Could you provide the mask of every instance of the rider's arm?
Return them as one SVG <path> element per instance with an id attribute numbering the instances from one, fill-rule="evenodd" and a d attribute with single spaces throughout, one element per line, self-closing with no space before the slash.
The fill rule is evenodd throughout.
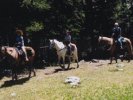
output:
<path id="1" fill-rule="evenodd" d="M 113 38 L 115 33 L 113 31 L 111 38 Z"/>
<path id="2" fill-rule="evenodd" d="M 119 30 L 121 36 L 122 35 L 121 28 L 119 26 Z"/>
<path id="3" fill-rule="evenodd" d="M 113 27 L 112 32 L 111 38 L 113 38 L 115 34 L 115 27 L 114 29 Z"/>

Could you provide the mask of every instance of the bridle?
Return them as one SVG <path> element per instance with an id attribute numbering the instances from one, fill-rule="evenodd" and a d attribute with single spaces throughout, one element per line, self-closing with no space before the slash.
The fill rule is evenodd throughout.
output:
<path id="1" fill-rule="evenodd" d="M 55 43 L 53 39 L 51 42 L 50 40 L 50 48 L 54 48 L 55 47 Z M 63 48 L 57 51 L 59 52 L 66 48 L 67 47 Z"/>
<path id="2" fill-rule="evenodd" d="M 51 42 L 50 40 L 50 48 L 54 48 L 55 47 L 55 43 L 53 39 Z"/>
<path id="3" fill-rule="evenodd" d="M 0 55 L 1 57 L 0 62 L 1 62 L 6 59 L 6 56 L 4 55 L 6 51 L 6 47 L 2 46 L 0 50 Z"/>

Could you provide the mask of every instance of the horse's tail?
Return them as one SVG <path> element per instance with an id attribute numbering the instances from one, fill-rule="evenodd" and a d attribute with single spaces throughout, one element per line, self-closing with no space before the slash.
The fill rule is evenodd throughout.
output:
<path id="1" fill-rule="evenodd" d="M 26 50 L 30 50 L 32 54 L 32 56 L 35 56 L 35 51 L 32 47 L 26 46 L 25 47 Z"/>
<path id="2" fill-rule="evenodd" d="M 133 55 L 133 51 L 132 42 L 129 40 L 131 39 L 125 38 L 126 39 L 128 44 L 129 44 L 129 48 L 131 52 L 131 55 Z"/>
<path id="3" fill-rule="evenodd" d="M 129 39 L 130 47 L 132 56 L 133 54 L 133 50 L 132 43 Z"/>

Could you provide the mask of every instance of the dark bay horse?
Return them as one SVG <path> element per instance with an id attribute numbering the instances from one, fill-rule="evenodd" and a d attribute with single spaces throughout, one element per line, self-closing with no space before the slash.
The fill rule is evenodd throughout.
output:
<path id="1" fill-rule="evenodd" d="M 99 36 L 98 41 L 100 43 L 104 43 L 110 46 L 111 47 L 107 50 L 110 50 L 110 55 L 111 55 L 110 59 L 110 63 L 111 65 L 113 56 L 115 56 L 116 62 L 117 64 L 117 54 L 115 53 L 118 53 L 118 49 L 120 52 L 119 45 L 118 47 L 117 43 L 114 43 L 116 42 L 112 39 L 114 38 L 103 37 Z M 128 52 L 128 60 L 130 63 L 130 60 L 133 54 L 133 50 L 132 52 L 133 48 L 132 50 L 132 44 L 130 40 L 131 39 L 129 39 L 125 37 L 124 38 L 124 48 L 126 48 Z M 124 60 L 122 59 L 121 59 L 122 61 Z"/>
<path id="2" fill-rule="evenodd" d="M 21 56 L 17 48 L 15 47 L 1 46 L 0 49 L 0 56 L 2 57 L 6 57 L 7 59 L 7 63 L 9 63 L 11 67 L 12 73 L 12 80 L 15 80 L 13 79 L 17 80 L 17 71 L 23 63 L 25 66 L 28 65 L 29 75 L 29 79 L 31 76 L 31 71 L 33 71 L 35 77 L 36 75 L 35 71 L 33 67 L 33 63 L 35 56 L 35 52 L 33 48 L 31 47 L 25 46 L 26 52 L 27 52 L 29 61 L 27 62 L 25 62 L 23 58 Z"/>

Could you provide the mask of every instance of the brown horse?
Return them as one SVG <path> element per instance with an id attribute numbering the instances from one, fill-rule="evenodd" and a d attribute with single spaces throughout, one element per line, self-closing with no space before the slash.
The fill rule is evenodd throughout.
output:
<path id="1" fill-rule="evenodd" d="M 6 57 L 7 59 L 7 63 L 9 63 L 11 67 L 12 71 L 12 80 L 15 80 L 13 79 L 17 80 L 17 69 L 21 68 L 20 67 L 20 65 L 24 64 L 25 66 L 28 65 L 29 75 L 29 79 L 31 76 L 31 71 L 35 72 L 34 73 L 34 76 L 36 76 L 36 74 L 34 68 L 31 67 L 33 67 L 33 63 L 35 56 L 35 52 L 33 48 L 31 47 L 25 46 L 26 52 L 28 53 L 28 57 L 29 61 L 27 62 L 26 63 L 20 54 L 17 48 L 14 47 L 2 46 L 0 48 L 0 54 L 2 57 Z"/>
<path id="2" fill-rule="evenodd" d="M 103 37 L 99 36 L 98 41 L 99 43 L 103 43 L 108 45 L 111 47 L 107 50 L 110 50 L 111 57 L 110 59 L 110 63 L 111 65 L 112 61 L 113 56 L 115 56 L 116 64 L 117 62 L 117 54 L 116 54 L 118 50 L 118 46 L 117 45 L 113 39 L 114 38 Z M 128 52 L 128 61 L 130 61 L 131 56 L 132 58 L 133 53 L 132 48 L 132 44 L 130 40 L 131 39 L 129 39 L 125 37 L 124 38 L 124 42 L 125 46 L 124 44 L 125 48 L 127 48 Z M 122 59 L 121 59 L 122 61 L 124 60 Z"/>
<path id="3" fill-rule="evenodd" d="M 99 36 L 98 41 L 99 44 L 102 44 L 110 46 L 111 47 L 107 50 L 110 50 L 112 45 L 113 45 L 113 39 L 111 38 Z"/>
<path id="4" fill-rule="evenodd" d="M 124 48 L 126 48 L 128 52 L 128 57 L 127 55 L 128 59 L 128 62 L 130 62 L 130 60 L 132 57 L 133 53 L 133 49 L 132 44 L 130 40 L 131 39 L 129 39 L 125 37 L 124 36 L 124 41 L 123 45 L 124 43 Z M 117 55 L 114 53 L 118 53 L 116 52 L 120 50 L 120 49 L 117 43 L 115 43 L 114 39 L 113 41 L 113 45 L 111 47 L 111 56 L 110 63 L 112 63 L 112 58 L 115 54 L 116 58 L 116 64 L 117 62 Z M 121 60 L 123 61 L 123 57 Z"/>

